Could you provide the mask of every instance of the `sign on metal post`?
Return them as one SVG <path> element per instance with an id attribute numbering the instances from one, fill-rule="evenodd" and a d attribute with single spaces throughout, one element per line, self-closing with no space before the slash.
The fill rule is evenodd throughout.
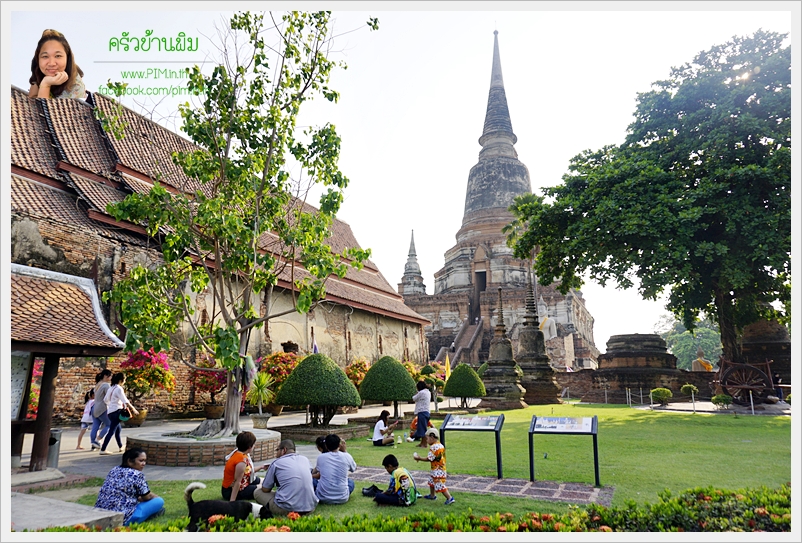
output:
<path id="1" fill-rule="evenodd" d="M 530 424 L 529 437 L 530 481 L 535 482 L 534 467 L 534 442 L 533 438 L 534 434 L 592 435 L 593 439 L 594 464 L 595 472 L 595 487 L 601 487 L 600 483 L 597 440 L 598 424 L 597 416 L 580 418 L 568 417 L 541 417 L 533 416 Z"/>
<path id="2" fill-rule="evenodd" d="M 504 421 L 504 414 L 494 415 L 480 415 L 469 417 L 449 414 L 445 418 L 440 428 L 440 440 L 445 447 L 445 435 L 447 430 L 470 431 L 491 431 L 495 433 L 495 443 L 497 470 L 497 475 L 498 479 L 502 479 L 502 463 L 500 434 Z"/>

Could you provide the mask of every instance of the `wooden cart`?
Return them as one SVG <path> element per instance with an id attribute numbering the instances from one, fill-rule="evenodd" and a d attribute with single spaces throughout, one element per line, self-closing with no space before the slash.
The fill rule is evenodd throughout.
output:
<path id="1" fill-rule="evenodd" d="M 775 389 L 770 366 L 774 361 L 768 360 L 762 363 L 734 363 L 721 356 L 718 371 L 712 385 L 716 394 L 721 393 L 727 394 L 733 398 L 733 402 L 742 405 L 750 405 L 750 390 L 754 403 L 763 403 L 769 394 L 774 394 Z"/>

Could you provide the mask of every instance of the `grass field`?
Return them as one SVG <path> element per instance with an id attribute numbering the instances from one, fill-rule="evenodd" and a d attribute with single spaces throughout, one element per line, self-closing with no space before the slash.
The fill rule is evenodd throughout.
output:
<path id="1" fill-rule="evenodd" d="M 627 407 L 602 404 L 534 406 L 524 410 L 506 411 L 502 438 L 503 477 L 529 479 L 528 430 L 532 416 L 599 417 L 598 441 L 601 484 L 615 486 L 613 506 L 622 506 L 628 499 L 640 503 L 657 501 L 657 493 L 665 489 L 675 492 L 699 486 L 713 486 L 724 489 L 734 489 L 765 486 L 776 487 L 791 480 L 791 417 L 692 414 L 632 409 Z M 537 435 L 534 440 L 536 477 L 540 480 L 594 484 L 592 437 L 583 435 Z M 451 431 L 447 435 L 448 472 L 496 476 L 494 433 Z M 458 502 L 449 508 L 483 514 L 497 512 L 518 514 L 530 511 L 550 513 L 567 510 L 567 504 L 463 493 L 455 493 Z M 348 449 L 359 465 L 380 467 L 382 458 L 391 451 L 408 469 L 423 469 L 424 464 L 416 464 L 411 458 L 417 444 L 404 443 L 396 449 L 380 448 L 363 439 L 348 440 Z M 187 514 L 182 492 L 189 481 L 150 481 L 153 491 L 165 498 L 167 514 L 159 520 L 167 521 Z M 338 517 L 357 514 L 375 514 L 379 510 L 370 499 L 361 496 L 361 488 L 370 484 L 359 482 L 349 504 L 317 507 L 316 514 Z M 195 499 L 219 499 L 219 480 L 205 481 L 208 488 L 195 492 Z M 445 507 L 441 501 L 419 500 L 415 507 L 441 511 Z M 381 508 L 381 514 L 399 516 L 405 515 L 405 508 Z M 94 505 L 94 495 L 81 498 L 80 503 Z"/>

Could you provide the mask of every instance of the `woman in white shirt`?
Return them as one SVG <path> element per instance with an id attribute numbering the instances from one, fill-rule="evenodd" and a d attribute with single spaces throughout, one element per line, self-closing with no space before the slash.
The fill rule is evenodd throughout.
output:
<path id="1" fill-rule="evenodd" d="M 383 409 L 374 427 L 373 438 L 373 444 L 376 446 L 392 445 L 394 442 L 393 429 L 397 426 L 398 422 L 397 421 L 388 425 L 389 411 Z"/>
<path id="2" fill-rule="evenodd" d="M 112 453 L 105 451 L 113 434 L 119 447 L 119 452 L 123 452 L 121 436 L 120 415 L 125 414 L 125 409 L 127 405 L 132 415 L 138 415 L 138 411 L 127 398 L 125 394 L 122 386 L 125 382 L 125 376 L 122 372 L 112 375 L 111 386 L 105 396 L 104 400 L 107 406 L 108 415 L 110 422 L 109 428 L 101 448 L 100 454 L 105 456 Z"/>

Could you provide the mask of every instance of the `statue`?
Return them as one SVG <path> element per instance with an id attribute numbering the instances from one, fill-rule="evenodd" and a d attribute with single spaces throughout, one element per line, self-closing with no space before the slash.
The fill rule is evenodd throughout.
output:
<path id="1" fill-rule="evenodd" d="M 552 318 L 548 316 L 546 303 L 541 296 L 538 302 L 538 316 L 541 320 L 539 328 L 544 333 L 544 340 L 547 341 L 557 336 L 556 321 Z"/>
<path id="2" fill-rule="evenodd" d="M 712 363 L 704 358 L 704 353 L 701 346 L 697 349 L 697 359 L 692 362 L 692 371 L 704 371 L 711 372 L 713 367 Z"/>

